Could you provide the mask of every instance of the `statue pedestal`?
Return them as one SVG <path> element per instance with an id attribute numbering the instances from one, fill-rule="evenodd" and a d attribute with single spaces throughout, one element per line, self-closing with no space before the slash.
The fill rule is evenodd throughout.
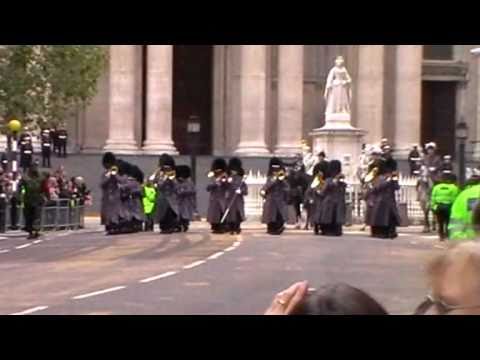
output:
<path id="1" fill-rule="evenodd" d="M 350 121 L 351 119 L 349 114 L 327 114 L 326 119 L 326 125 L 321 128 L 313 130 L 310 134 L 313 140 L 313 151 L 315 155 L 324 150 L 329 160 L 339 160 L 352 166 L 355 166 L 361 154 L 361 149 L 366 131 L 352 127 Z"/>

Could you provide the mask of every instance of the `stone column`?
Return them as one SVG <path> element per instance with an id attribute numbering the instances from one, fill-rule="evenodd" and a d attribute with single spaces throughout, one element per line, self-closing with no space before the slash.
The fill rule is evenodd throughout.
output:
<path id="1" fill-rule="evenodd" d="M 301 152 L 301 148 L 303 117 L 304 56 L 304 45 L 279 45 L 279 52 L 278 87 L 278 122 L 277 126 L 278 132 L 277 143 L 275 154 L 279 156 L 285 156 L 294 155 Z"/>
<path id="2" fill-rule="evenodd" d="M 265 139 L 266 119 L 266 45 L 241 45 L 241 64 L 240 87 L 240 141 L 237 147 L 236 154 L 242 156 L 256 156 L 269 155 L 270 153 L 267 148 Z"/>
<path id="3" fill-rule="evenodd" d="M 385 45 L 359 45 L 359 67 L 356 99 L 357 103 L 357 127 L 368 131 L 365 141 L 370 144 L 378 143 L 383 137 L 384 106 L 385 106 L 384 98 L 385 72 Z"/>
<path id="4" fill-rule="evenodd" d="M 154 153 L 166 153 L 175 155 L 178 154 L 172 139 L 173 134 L 172 130 L 173 82 L 173 45 L 149 45 L 147 49 L 147 95 L 146 134 L 146 139 L 144 147 L 144 151 Z"/>
<path id="5" fill-rule="evenodd" d="M 469 55 L 475 57 L 475 61 L 471 71 L 475 71 L 472 77 L 475 77 L 475 79 L 472 79 L 472 84 L 476 84 L 476 98 L 474 102 L 475 104 L 475 113 L 474 117 L 476 120 L 476 134 L 471 136 L 473 141 L 480 141 L 480 57 L 480 53 L 474 54 Z M 475 161 L 480 161 L 480 142 L 479 143 L 475 143 L 473 156 Z"/>
<path id="6" fill-rule="evenodd" d="M 106 144 L 105 150 L 120 153 L 130 153 L 138 151 L 135 135 L 136 104 L 135 100 L 136 76 L 136 45 L 112 45 L 110 51 L 110 77 L 109 130 L 109 135 Z"/>
<path id="7" fill-rule="evenodd" d="M 421 114 L 422 106 L 422 73 L 423 51 L 422 45 L 398 45 L 396 49 L 396 62 L 395 79 L 396 83 L 395 90 L 395 145 L 396 155 L 401 159 L 407 159 L 410 148 L 415 144 L 419 144 L 421 137 L 421 122 L 422 118 Z"/>

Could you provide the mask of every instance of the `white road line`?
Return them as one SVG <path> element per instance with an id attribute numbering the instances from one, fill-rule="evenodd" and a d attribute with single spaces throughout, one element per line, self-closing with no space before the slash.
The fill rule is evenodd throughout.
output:
<path id="1" fill-rule="evenodd" d="M 202 261 L 198 261 L 191 264 L 183 267 L 183 269 L 187 270 L 190 269 L 197 267 L 207 262 L 204 260 Z"/>
<path id="2" fill-rule="evenodd" d="M 242 242 L 238 241 L 234 243 L 233 246 L 237 247 L 241 245 L 241 243 Z"/>
<path id="3" fill-rule="evenodd" d="M 38 244 L 43 242 L 43 240 L 37 240 L 33 241 L 33 244 Z"/>
<path id="4" fill-rule="evenodd" d="M 3 254 L 8 253 L 11 251 L 7 249 L 3 250 L 0 250 L 0 254 Z"/>
<path id="5" fill-rule="evenodd" d="M 20 249 L 18 250 L 22 249 L 32 246 L 32 243 L 27 243 L 29 244 L 25 244 L 20 246 L 15 247 L 15 249 Z"/>
<path id="6" fill-rule="evenodd" d="M 47 306 L 41 306 L 33 308 L 21 312 L 10 314 L 11 315 L 26 315 L 41 311 L 45 310 L 49 307 Z"/>
<path id="7" fill-rule="evenodd" d="M 156 276 L 141 280 L 140 283 L 149 283 L 158 280 L 173 276 L 177 274 L 177 272 L 172 272 L 174 271 L 170 272 L 169 272 Z"/>
<path id="8" fill-rule="evenodd" d="M 117 291 L 121 290 L 126 288 L 126 286 L 117 286 L 119 287 L 115 287 L 99 291 L 81 295 L 73 297 L 72 299 L 75 300 L 79 300 L 83 299 L 100 295 Z"/>
<path id="9" fill-rule="evenodd" d="M 228 252 L 235 250 L 237 248 L 234 246 L 232 246 L 228 248 L 223 251 Z"/>
<path id="10" fill-rule="evenodd" d="M 224 255 L 224 254 L 223 250 L 222 252 L 219 252 L 214 254 L 207 258 L 209 260 L 213 260 L 217 259 L 223 255 Z"/>

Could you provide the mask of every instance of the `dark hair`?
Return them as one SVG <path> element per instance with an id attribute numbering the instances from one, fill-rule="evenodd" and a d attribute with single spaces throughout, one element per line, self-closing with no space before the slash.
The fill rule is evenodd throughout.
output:
<path id="1" fill-rule="evenodd" d="M 345 284 L 340 283 L 338 284 L 332 284 L 321 287 L 313 293 L 307 296 L 305 300 L 297 306 L 291 315 L 388 315 L 387 310 L 369 295 L 363 291 Z"/>

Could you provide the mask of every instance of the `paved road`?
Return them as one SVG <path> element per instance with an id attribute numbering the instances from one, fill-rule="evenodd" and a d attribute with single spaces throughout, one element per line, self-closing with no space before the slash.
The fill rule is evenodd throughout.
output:
<path id="1" fill-rule="evenodd" d="M 100 233 L 59 234 L 45 237 L 42 242 L 22 248 L 26 240 L 17 238 L 0 241 L 0 314 L 102 314 L 261 314 L 269 303 L 274 293 L 299 280 L 309 280 L 314 288 L 328 282 L 342 281 L 367 290 L 386 306 L 389 311 L 396 314 L 409 314 L 426 292 L 422 271 L 425 262 L 435 251 L 433 237 L 425 237 L 415 233 L 405 233 L 395 241 L 370 239 L 360 232 L 351 231 L 341 238 L 324 238 L 300 231 L 292 230 L 282 237 L 272 237 L 264 234 L 263 229 L 253 224 L 240 236 L 211 236 L 205 224 L 197 224 L 191 233 L 184 235 L 163 236 L 156 234 L 139 234 L 132 236 L 107 237 Z M 7 247 L 10 251 L 2 254 Z"/>

